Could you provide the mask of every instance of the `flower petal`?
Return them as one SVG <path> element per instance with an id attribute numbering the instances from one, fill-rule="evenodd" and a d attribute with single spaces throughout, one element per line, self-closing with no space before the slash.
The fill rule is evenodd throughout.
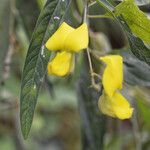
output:
<path id="1" fill-rule="evenodd" d="M 56 56 L 55 56 L 53 60 L 48 63 L 48 74 L 50 75 L 63 76 L 67 75 L 73 70 L 74 64 L 74 55 L 72 53 L 68 52 L 64 52 L 66 51 L 62 52 L 58 52 Z"/>
<path id="2" fill-rule="evenodd" d="M 85 23 L 81 25 L 81 26 L 76 29 L 73 28 L 64 22 L 63 23 L 58 29 L 49 39 L 46 43 L 46 47 L 50 50 L 52 51 L 59 50 L 63 50 L 67 51 L 78 52 L 82 49 L 87 48 L 89 40 L 88 37 L 88 31 L 87 24 Z"/>
<path id="3" fill-rule="evenodd" d="M 100 60 L 102 60 L 105 64 L 106 62 L 106 67 L 103 74 L 102 81 L 102 85 L 103 83 L 104 89 L 105 91 L 108 96 L 112 97 L 115 91 L 119 89 L 122 89 L 123 75 L 123 61 L 121 56 L 117 55 L 108 55 L 110 56 L 101 57 Z"/>
<path id="4" fill-rule="evenodd" d="M 49 39 L 46 43 L 46 46 L 48 50 L 52 51 L 59 50 L 63 50 L 64 48 L 64 42 L 69 33 L 70 33 L 75 30 L 75 29 L 68 25 L 67 23 L 63 22 L 62 24 L 58 29 Z"/>
<path id="5" fill-rule="evenodd" d="M 131 118 L 133 112 L 133 108 L 131 108 L 129 103 L 128 102 L 125 98 L 126 97 L 121 96 L 123 95 L 117 92 L 116 91 L 112 97 L 110 97 L 105 94 L 102 95 L 99 100 L 98 104 L 99 108 L 102 112 L 103 113 L 109 116 L 118 118 L 122 120 L 124 119 L 128 119 Z"/>
<path id="6" fill-rule="evenodd" d="M 98 106 L 102 113 L 109 116 L 114 117 L 115 117 L 115 115 L 114 111 L 112 107 L 112 103 L 110 98 L 104 93 L 103 93 L 102 97 L 101 95 L 98 102 Z"/>
<path id="7" fill-rule="evenodd" d="M 117 118 L 122 119 L 126 119 L 131 118 L 133 112 L 133 108 L 130 107 L 130 105 L 126 99 L 122 94 L 116 92 L 112 98 L 112 102 L 113 104 L 112 106 L 114 111 Z"/>
<path id="8" fill-rule="evenodd" d="M 64 50 L 68 50 L 74 52 L 79 52 L 79 51 L 88 47 L 89 40 L 88 37 L 88 31 L 87 24 L 85 23 L 83 24 L 79 27 L 69 34 L 68 35 L 66 38 L 64 45 Z"/>

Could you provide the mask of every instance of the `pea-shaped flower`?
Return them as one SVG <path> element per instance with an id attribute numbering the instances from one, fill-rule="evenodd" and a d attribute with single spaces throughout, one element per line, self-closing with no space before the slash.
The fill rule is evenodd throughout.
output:
<path id="1" fill-rule="evenodd" d="M 123 77 L 123 60 L 121 56 L 117 55 L 108 55 L 110 56 L 101 57 L 100 60 L 104 62 L 106 65 L 106 67 L 103 74 L 102 79 L 102 83 L 106 93 L 108 96 L 112 97 L 115 91 L 119 89 L 122 89 Z"/>
<path id="2" fill-rule="evenodd" d="M 130 107 L 130 105 L 127 100 L 118 90 L 122 89 L 123 79 L 123 60 L 121 56 L 117 55 L 108 55 L 110 56 L 101 57 L 100 60 L 102 60 L 106 65 L 106 67 L 103 74 L 102 81 L 102 82 L 104 89 L 103 95 L 101 96 L 99 100 L 98 105 L 100 109 L 104 114 L 121 119 L 127 119 L 131 117 L 133 112 L 133 108 Z"/>
<path id="3" fill-rule="evenodd" d="M 99 109 L 105 114 L 112 117 L 122 119 L 128 119 L 132 116 L 133 110 L 134 109 L 130 107 L 130 105 L 127 100 L 121 93 L 117 92 L 116 91 L 112 97 L 109 97 L 107 94 L 103 93 L 103 94 L 100 98 L 98 102 Z"/>
<path id="4" fill-rule="evenodd" d="M 89 38 L 88 40 L 88 29 L 86 23 L 82 24 L 81 26 L 76 29 L 73 28 L 64 22 L 58 29 L 49 39 L 46 43 L 46 48 L 51 51 L 57 51 L 57 53 L 55 57 L 48 63 L 48 73 L 49 75 L 64 76 L 68 74 L 73 70 L 74 66 L 74 53 L 76 53 L 81 52 L 79 51 L 88 47 Z M 58 52 L 59 51 L 61 52 Z"/>

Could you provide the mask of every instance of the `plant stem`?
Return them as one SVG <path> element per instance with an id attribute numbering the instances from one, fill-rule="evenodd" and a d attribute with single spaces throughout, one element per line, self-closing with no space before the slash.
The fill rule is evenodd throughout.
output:
<path id="1" fill-rule="evenodd" d="M 106 18 L 111 19 L 112 19 L 112 17 L 104 15 L 87 15 L 88 18 L 93 18 L 98 19 L 105 18 L 108 19 Z"/>
<path id="2" fill-rule="evenodd" d="M 95 90 L 100 91 L 100 86 L 99 85 L 95 83 L 95 77 L 94 79 L 95 75 L 95 74 L 93 70 L 92 62 L 89 49 L 88 47 L 86 50 L 88 58 L 89 66 L 90 67 L 91 81 L 92 86 Z M 88 0 L 87 0 L 85 6 L 83 20 L 84 23 L 85 21 L 88 25 L 88 17 L 87 19 L 88 13 Z"/>

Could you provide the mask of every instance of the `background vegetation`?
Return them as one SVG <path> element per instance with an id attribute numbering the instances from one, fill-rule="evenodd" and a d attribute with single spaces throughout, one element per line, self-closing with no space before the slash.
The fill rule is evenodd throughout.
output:
<path id="1" fill-rule="evenodd" d="M 81 53 L 77 58 L 77 62 L 74 74 L 64 78 L 60 78 L 45 76 L 39 93 L 38 102 L 30 134 L 27 140 L 24 141 L 20 130 L 19 115 L 19 106 L 21 79 L 22 72 L 28 48 L 35 25 L 39 15 L 45 3 L 45 0 L 0 0 L 0 149 L 11 150 L 78 150 L 82 149 L 87 150 L 135 150 L 150 150 L 150 88 L 150 66 L 139 60 L 130 52 L 124 31 L 117 22 L 115 22 L 110 19 L 100 19 L 90 18 L 90 47 L 92 51 L 91 53 L 94 71 L 100 73 L 102 69 L 101 63 L 99 63 L 95 57 L 108 53 L 119 54 L 124 57 L 124 95 L 128 95 L 128 98 L 135 110 L 132 119 L 123 121 L 104 116 L 99 112 L 97 103 L 100 93 L 91 88 L 91 81 L 86 53 Z M 67 12 L 62 17 L 66 22 L 75 27 L 76 27 L 81 23 L 83 14 L 83 8 L 84 4 L 82 0 L 73 0 L 69 6 L 66 1 Z M 105 10 L 96 3 L 89 6 L 89 15 L 104 14 Z M 142 11 L 149 15 L 150 11 L 150 4 L 148 0 L 138 0 L 137 3 Z M 110 1 L 113 5 L 117 5 L 120 1 Z M 57 27 L 60 22 L 55 21 Z M 38 31 L 34 36 L 36 37 L 39 33 Z"/>

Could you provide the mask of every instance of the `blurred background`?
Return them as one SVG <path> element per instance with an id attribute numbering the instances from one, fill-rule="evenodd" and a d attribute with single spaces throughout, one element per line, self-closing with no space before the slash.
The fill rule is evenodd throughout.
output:
<path id="1" fill-rule="evenodd" d="M 0 0 L 0 149 L 5 150 L 82 150 L 150 150 L 150 71 L 150 67 L 144 63 L 138 60 L 130 53 L 127 40 L 121 27 L 115 22 L 109 19 L 97 19 L 89 18 L 90 24 L 90 47 L 94 71 L 100 74 L 102 71 L 102 64 L 95 58 L 110 53 L 123 55 L 124 59 L 124 89 L 123 93 L 128 99 L 134 108 L 134 114 L 132 118 L 133 119 L 122 121 L 105 116 L 99 112 L 97 104 L 99 97 L 101 93 L 97 93 L 94 89 L 90 88 L 91 84 L 88 61 L 87 62 L 86 54 L 82 53 L 77 57 L 76 62 L 75 72 L 70 76 L 63 78 L 50 77 L 46 76 L 39 94 L 38 102 L 29 138 L 25 141 L 22 137 L 19 122 L 19 100 L 21 77 L 23 67 L 31 36 L 35 26 L 36 21 L 45 2 L 44 0 Z M 64 19 L 68 23 L 76 28 L 82 20 L 83 4 L 83 0 L 73 0 L 67 14 Z M 104 14 L 105 12 L 98 4 L 91 2 L 89 9 L 89 15 Z M 150 13 L 150 5 L 148 0 L 138 0 L 137 3 L 144 12 L 148 14 Z M 118 1 L 113 1 L 109 0 L 114 6 L 120 2 Z"/>

